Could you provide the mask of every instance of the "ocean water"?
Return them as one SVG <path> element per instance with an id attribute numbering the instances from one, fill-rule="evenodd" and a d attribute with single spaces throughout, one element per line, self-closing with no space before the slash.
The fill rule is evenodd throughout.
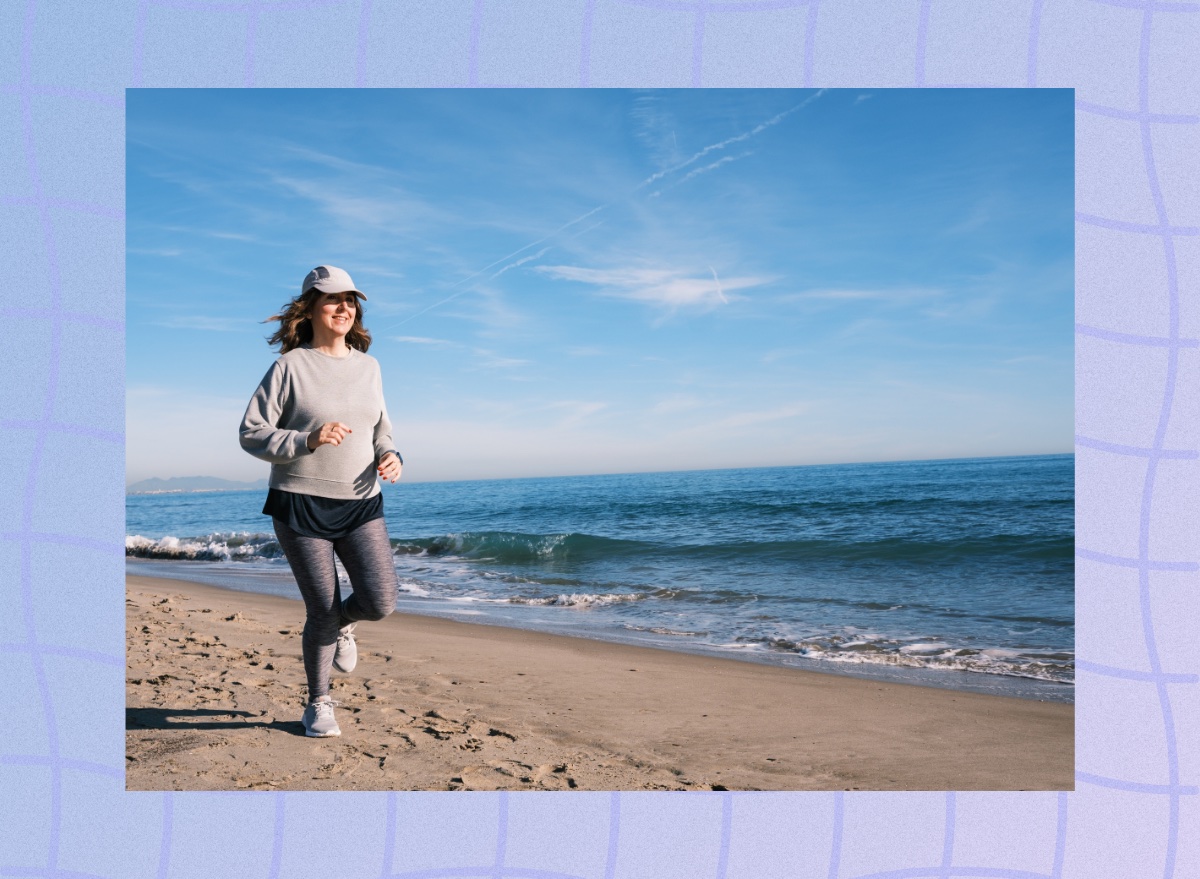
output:
<path id="1" fill-rule="evenodd" d="M 400 584 L 397 610 L 841 673 L 1058 701 L 1074 698 L 1074 457 L 1048 456 L 414 484 L 385 487 L 385 512 Z M 127 568 L 132 573 L 184 578 L 233 588 L 299 597 L 262 507 L 264 493 L 243 491 L 136 495 L 127 497 Z"/>

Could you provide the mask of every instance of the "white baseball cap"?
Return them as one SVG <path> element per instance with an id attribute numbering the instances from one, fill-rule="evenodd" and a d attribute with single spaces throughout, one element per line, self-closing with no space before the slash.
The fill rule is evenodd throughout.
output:
<path id="1" fill-rule="evenodd" d="M 322 265 L 316 267 L 307 274 L 302 284 L 302 295 L 314 288 L 323 293 L 336 293 L 353 292 L 366 301 L 367 296 L 357 289 L 349 274 L 344 270 L 334 266 Z"/>

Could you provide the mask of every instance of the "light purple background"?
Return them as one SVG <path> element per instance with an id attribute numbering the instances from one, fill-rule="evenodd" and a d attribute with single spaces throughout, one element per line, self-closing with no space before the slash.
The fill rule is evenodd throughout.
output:
<path id="1" fill-rule="evenodd" d="M 7 275 L 0 312 L 12 330 L 0 362 L 0 585 L 0 657 L 12 682 L 0 716 L 0 875 L 33 877 L 396 876 L 613 877 L 1078 877 L 1200 876 L 1200 692 L 1195 631 L 1200 620 L 1197 433 L 1200 255 L 1200 81 L 1195 74 L 1200 4 L 1162 0 L 878 0 L 872 3 L 840 0 L 436 0 L 173 0 L 46 2 L 0 3 L 0 232 Z M 1077 89 L 1078 750 L 1075 793 L 747 794 L 166 794 L 123 791 L 123 99 L 126 86 L 1057 86 Z"/>

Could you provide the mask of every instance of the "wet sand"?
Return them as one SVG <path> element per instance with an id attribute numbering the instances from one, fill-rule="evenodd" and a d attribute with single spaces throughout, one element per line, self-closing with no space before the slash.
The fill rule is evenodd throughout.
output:
<path id="1" fill-rule="evenodd" d="M 352 675 L 333 677 L 340 738 L 307 738 L 299 721 L 305 697 L 300 638 L 304 615 L 300 601 L 130 574 L 127 579 L 127 789 L 134 790 L 1065 790 L 1073 789 L 1074 706 L 890 683 L 404 614 L 358 626 L 359 663 Z"/>

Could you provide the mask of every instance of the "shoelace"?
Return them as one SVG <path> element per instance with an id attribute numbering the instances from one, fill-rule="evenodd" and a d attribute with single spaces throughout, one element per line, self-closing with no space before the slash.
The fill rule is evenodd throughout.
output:
<path id="1" fill-rule="evenodd" d="M 321 701 L 310 703 L 314 707 L 314 719 L 318 718 L 325 714 L 332 716 L 334 706 L 342 704 L 338 701 L 328 700 Z"/>

